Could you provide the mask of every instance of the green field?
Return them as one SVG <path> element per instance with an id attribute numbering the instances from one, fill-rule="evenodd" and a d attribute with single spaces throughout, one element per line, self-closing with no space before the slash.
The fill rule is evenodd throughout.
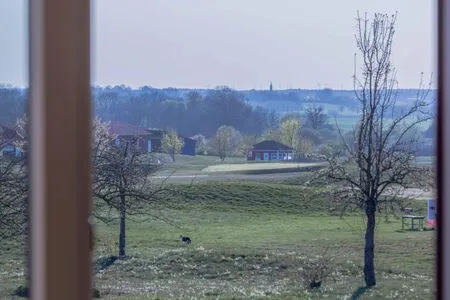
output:
<path id="1" fill-rule="evenodd" d="M 284 162 L 264 162 L 260 163 L 256 162 L 255 163 L 227 164 L 211 165 L 201 170 L 204 172 L 226 172 L 241 173 L 252 172 L 277 171 L 281 172 L 286 171 L 300 171 L 303 169 L 315 168 L 323 165 L 323 163 L 306 163 Z"/>
<path id="2" fill-rule="evenodd" d="M 160 171 L 153 175 L 158 176 L 176 176 L 210 174 L 210 175 L 227 173 L 240 174 L 264 174 L 290 172 L 302 172 L 310 170 L 314 170 L 324 165 L 320 163 L 279 162 L 247 162 L 245 157 L 228 157 L 225 161 L 221 161 L 217 156 L 206 156 L 200 155 L 194 156 L 176 155 L 176 159 L 175 162 L 167 162 Z"/>
<path id="3" fill-rule="evenodd" d="M 363 285 L 362 268 L 364 222 L 362 215 L 356 214 L 342 218 L 330 215 L 328 201 L 321 190 L 290 185 L 247 182 L 211 183 L 173 186 L 180 191 L 177 197 L 164 195 L 164 200 L 148 208 L 152 213 L 170 220 L 171 224 L 153 219 L 137 219 L 127 224 L 127 259 L 115 262 L 109 258 L 117 253 L 117 223 L 106 225 L 99 222 L 96 226 L 96 248 L 94 261 L 95 285 L 104 299 L 337 299 L 352 299 L 352 294 L 364 292 L 359 299 L 434 299 L 434 250 L 435 236 L 433 231 L 412 232 L 400 230 L 401 222 L 395 217 L 378 219 L 376 239 L 376 267 L 378 279 L 377 287 L 367 291 L 357 290 Z M 3 243 L 0 247 L 2 254 L 0 258 L 0 299 L 7 299 L 14 288 L 23 283 L 23 257 L 19 247 L 12 243 Z M 302 274 L 314 269 L 314 264 L 322 256 L 328 260 L 327 266 L 331 272 L 317 292 L 305 288 Z M 186 247 L 178 243 L 179 234 L 189 235 L 194 242 Z M 417 199 L 413 204 L 418 213 L 424 213 L 426 203 Z"/>
<path id="4" fill-rule="evenodd" d="M 162 154 L 165 159 L 169 161 L 159 173 L 158 171 L 158 175 L 180 175 L 189 174 L 187 175 L 197 174 L 201 173 L 203 169 L 213 165 L 228 164 L 242 164 L 247 162 L 244 156 L 240 157 L 232 157 L 228 158 L 223 162 L 216 156 L 212 156 L 198 155 L 194 156 L 180 155 L 175 155 L 176 159 L 175 162 L 170 162 L 169 156 Z"/>

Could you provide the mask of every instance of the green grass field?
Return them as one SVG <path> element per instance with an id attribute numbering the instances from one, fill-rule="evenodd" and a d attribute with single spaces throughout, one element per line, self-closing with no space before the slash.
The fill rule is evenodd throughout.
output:
<path id="1" fill-rule="evenodd" d="M 232 157 L 228 158 L 223 162 L 216 156 L 212 156 L 198 155 L 194 156 L 180 155 L 176 155 L 176 159 L 175 162 L 167 163 L 161 171 L 159 171 L 157 175 L 185 175 L 200 174 L 202 170 L 208 167 L 213 165 L 228 164 L 242 164 L 246 163 L 246 159 L 244 156 L 240 157 Z M 163 154 L 166 159 L 170 160 L 169 157 Z"/>
<path id="2" fill-rule="evenodd" d="M 163 201 L 151 207 L 152 213 L 170 220 L 171 224 L 153 219 L 140 218 L 127 223 L 127 259 L 114 262 L 108 266 L 108 259 L 117 253 L 118 224 L 114 223 L 107 225 L 100 223 L 96 224 L 96 247 L 94 261 L 95 287 L 99 289 L 103 299 L 321 299 L 352 299 L 352 295 L 363 285 L 362 268 L 364 218 L 358 214 L 341 218 L 329 214 L 327 200 L 320 190 L 291 185 L 244 182 L 216 183 L 174 186 L 181 192 L 177 197 L 166 196 Z M 376 235 L 376 268 L 378 279 L 377 287 L 365 292 L 359 299 L 434 299 L 434 251 L 435 235 L 433 231 L 411 232 L 401 230 L 401 222 L 393 216 L 386 220 L 379 216 Z M 12 290 L 24 282 L 22 248 L 13 243 L 2 243 L 0 261 L 0 299 L 10 299 Z M 302 274 L 313 269 L 314 263 L 322 256 L 329 260 L 327 265 L 331 272 L 317 292 L 305 289 Z M 190 245 L 179 245 L 178 238 L 180 234 L 189 235 L 194 242 Z M 424 201 L 417 200 L 414 207 L 418 213 L 423 213 L 426 206 Z"/>
<path id="3" fill-rule="evenodd" d="M 283 172 L 296 171 L 300 171 L 304 169 L 317 168 L 315 167 L 323 166 L 323 163 L 313 163 L 279 162 L 251 162 L 253 163 L 229 164 L 224 164 L 212 165 L 202 169 L 202 172 L 222 172 L 245 173 L 257 172 L 261 173 L 273 171 Z"/>
<path id="4" fill-rule="evenodd" d="M 156 176 L 190 176 L 206 174 L 214 175 L 215 174 L 265 174 L 291 172 L 301 172 L 319 168 L 324 164 L 318 163 L 308 163 L 286 162 L 247 162 L 245 157 L 230 157 L 222 162 L 218 157 L 212 156 L 204 156 L 200 155 L 194 156 L 177 155 L 175 162 L 166 163 L 161 170 L 154 174 Z"/>

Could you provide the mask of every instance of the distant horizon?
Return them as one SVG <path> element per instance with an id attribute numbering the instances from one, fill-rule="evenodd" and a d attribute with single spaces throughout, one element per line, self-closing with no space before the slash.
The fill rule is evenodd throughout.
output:
<path id="1" fill-rule="evenodd" d="M 188 90 L 214 90 L 218 88 L 225 87 L 229 88 L 235 91 L 269 91 L 269 88 L 264 89 L 238 89 L 225 85 L 219 85 L 212 87 L 174 87 L 176 86 L 157 87 L 148 85 L 140 86 L 134 86 L 122 84 L 109 85 L 105 85 L 91 84 L 91 88 L 100 88 L 104 89 L 109 87 L 111 88 L 122 87 L 129 88 L 133 90 L 138 90 L 143 88 L 147 88 L 159 90 L 169 89 Z M 304 90 L 319 91 L 326 89 L 329 89 L 333 91 L 354 91 L 354 89 L 337 89 L 328 87 L 316 88 L 305 88 L 293 87 L 291 88 L 280 88 L 282 89 L 273 88 L 273 92 L 282 91 Z M 6 83 L 0 83 L 0 88 L 26 89 L 30 86 L 19 86 Z M 394 90 L 418 90 L 418 87 L 414 88 L 409 88 L 399 87 Z M 438 88 L 431 88 L 430 91 L 436 91 Z"/>

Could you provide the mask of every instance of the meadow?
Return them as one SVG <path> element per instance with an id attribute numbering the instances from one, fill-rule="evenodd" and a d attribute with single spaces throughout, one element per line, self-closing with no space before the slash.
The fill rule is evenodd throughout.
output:
<path id="1" fill-rule="evenodd" d="M 330 213 L 330 207 L 322 189 L 304 187 L 290 184 L 247 182 L 236 182 L 212 182 L 189 185 L 175 184 L 174 188 L 184 191 L 176 196 L 166 196 L 163 201 L 148 207 L 156 216 L 163 217 L 168 222 L 146 217 L 136 217 L 127 223 L 127 257 L 123 260 L 116 260 L 118 233 L 118 224 L 113 222 L 107 225 L 97 222 L 95 226 L 96 244 L 93 262 L 94 285 L 103 299 L 331 299 L 434 299 L 435 231 L 402 231 L 398 216 L 385 217 L 379 214 L 376 232 L 376 267 L 378 282 L 375 288 L 368 290 L 363 289 L 362 261 L 363 253 L 364 221 L 362 214 L 356 213 L 342 217 Z M 24 280 L 23 246 L 13 242 L 1 243 L 0 272 L 0 299 L 14 299 L 10 295 Z M 327 269 L 320 289 L 309 289 L 306 277 L 320 269 Z M 415 200 L 410 204 L 418 214 L 425 213 L 426 205 L 424 200 Z M 178 240 L 180 234 L 191 236 L 193 242 L 189 245 L 181 245 Z"/>
<path id="2" fill-rule="evenodd" d="M 306 163 L 284 162 L 269 162 L 271 163 L 264 162 L 260 163 L 256 162 L 251 163 L 233 164 L 224 164 L 212 165 L 202 169 L 202 172 L 227 172 L 240 173 L 263 172 L 277 171 L 282 172 L 286 172 L 301 171 L 302 169 L 313 168 L 325 165 L 322 163 Z"/>

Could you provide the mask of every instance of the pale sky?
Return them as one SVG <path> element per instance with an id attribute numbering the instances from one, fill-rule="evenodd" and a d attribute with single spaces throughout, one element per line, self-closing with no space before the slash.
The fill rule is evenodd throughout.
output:
<path id="1" fill-rule="evenodd" d="M 436 49 L 436 14 L 433 0 L 309 0 L 102 0 L 94 0 L 93 23 L 92 83 L 101 86 L 121 84 L 137 87 L 147 85 L 158 87 L 180 87 L 203 88 L 226 85 L 239 89 L 266 89 L 272 80 L 274 88 L 314 88 L 352 89 L 353 54 L 356 50 L 354 38 L 356 11 L 390 13 L 399 12 L 394 46 L 393 63 L 397 68 L 399 85 L 404 88 L 417 88 L 421 71 L 427 74 L 435 71 Z M 0 84 L 26 85 L 28 81 L 27 42 L 28 36 L 26 0 L 0 0 Z"/>

